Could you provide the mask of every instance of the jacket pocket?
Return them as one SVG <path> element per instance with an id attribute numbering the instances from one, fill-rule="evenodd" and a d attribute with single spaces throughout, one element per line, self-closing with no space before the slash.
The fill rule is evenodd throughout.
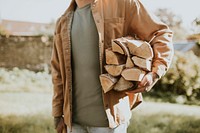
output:
<path id="1" fill-rule="evenodd" d="M 108 19 L 105 19 L 104 22 L 104 31 L 105 31 L 104 33 L 105 37 L 104 35 L 105 39 L 105 48 L 107 48 L 111 46 L 111 40 L 117 38 L 122 37 L 123 35 L 124 27 L 124 23 L 125 19 L 123 18 L 112 18 Z"/>

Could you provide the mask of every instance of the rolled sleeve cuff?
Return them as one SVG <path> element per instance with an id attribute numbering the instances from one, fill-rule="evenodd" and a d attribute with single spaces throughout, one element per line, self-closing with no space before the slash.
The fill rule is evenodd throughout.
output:
<path id="1" fill-rule="evenodd" d="M 165 75 L 167 70 L 166 66 L 162 65 L 158 65 L 160 66 L 154 67 L 152 68 L 152 72 L 156 73 L 157 74 L 159 79 Z"/>

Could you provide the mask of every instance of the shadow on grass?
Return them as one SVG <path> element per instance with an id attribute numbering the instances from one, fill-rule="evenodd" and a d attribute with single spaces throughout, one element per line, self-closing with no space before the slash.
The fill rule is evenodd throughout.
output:
<path id="1" fill-rule="evenodd" d="M 187 116 L 177 116 L 169 114 L 156 114 L 148 116 L 135 114 L 131 120 L 130 125 L 128 129 L 128 133 L 199 133 L 200 129 L 200 124 L 199 126 L 200 120 L 199 118 L 198 118 Z"/>

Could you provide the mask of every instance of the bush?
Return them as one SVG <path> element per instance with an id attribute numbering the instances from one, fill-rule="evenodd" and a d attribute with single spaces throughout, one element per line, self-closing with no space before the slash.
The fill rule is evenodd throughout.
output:
<path id="1" fill-rule="evenodd" d="M 166 114 L 162 113 L 150 115 L 144 115 L 138 114 L 136 113 L 134 118 L 131 119 L 130 125 L 128 129 L 128 133 L 199 133 L 200 129 L 199 125 L 200 119 L 195 117 L 196 116 L 186 116 L 178 115 Z"/>
<path id="2" fill-rule="evenodd" d="M 7 91 L 16 92 L 23 91 L 30 92 L 28 91 L 35 92 L 51 92 L 52 85 L 51 78 L 50 74 L 49 74 L 48 70 L 43 71 L 39 72 L 36 72 L 25 69 L 20 69 L 16 68 L 16 67 L 11 70 L 10 70 L 3 68 L 0 67 L 0 92 L 4 91 L 9 92 Z"/>
<path id="3" fill-rule="evenodd" d="M 191 51 L 185 53 L 176 51 L 171 66 L 169 70 L 166 74 L 155 86 L 153 90 L 153 93 L 158 93 L 156 94 L 162 93 L 162 97 L 163 95 L 170 96 L 179 96 L 177 97 L 176 97 L 175 102 L 179 102 L 183 103 L 187 101 L 195 101 L 200 98 L 200 68 L 199 70 L 200 63 L 200 59 Z"/>

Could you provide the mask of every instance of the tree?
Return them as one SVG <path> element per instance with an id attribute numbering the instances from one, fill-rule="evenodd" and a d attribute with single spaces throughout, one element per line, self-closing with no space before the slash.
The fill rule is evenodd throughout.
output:
<path id="1" fill-rule="evenodd" d="M 180 17 L 176 15 L 171 11 L 168 9 L 158 9 L 155 14 L 159 17 L 159 19 L 170 27 L 172 28 L 173 27 L 181 27 L 182 21 L 181 17 Z"/>
<path id="2" fill-rule="evenodd" d="M 196 17 L 192 23 L 192 29 L 194 33 L 194 34 L 198 34 L 199 36 L 200 32 L 200 17 L 197 17 L 197 19 Z"/>
<path id="3" fill-rule="evenodd" d="M 160 9 L 156 10 L 155 15 L 156 13 L 156 15 L 163 23 L 167 24 L 170 28 L 171 29 L 173 30 L 174 34 L 174 39 L 175 41 L 184 40 L 186 39 L 187 33 L 185 29 L 183 28 L 182 23 L 182 18 L 179 16 L 175 14 L 171 11 L 169 9 L 163 8 L 165 9 Z"/>
<path id="4" fill-rule="evenodd" d="M 196 26 L 200 26 L 200 17 L 197 17 L 194 21 L 194 22 Z"/>

